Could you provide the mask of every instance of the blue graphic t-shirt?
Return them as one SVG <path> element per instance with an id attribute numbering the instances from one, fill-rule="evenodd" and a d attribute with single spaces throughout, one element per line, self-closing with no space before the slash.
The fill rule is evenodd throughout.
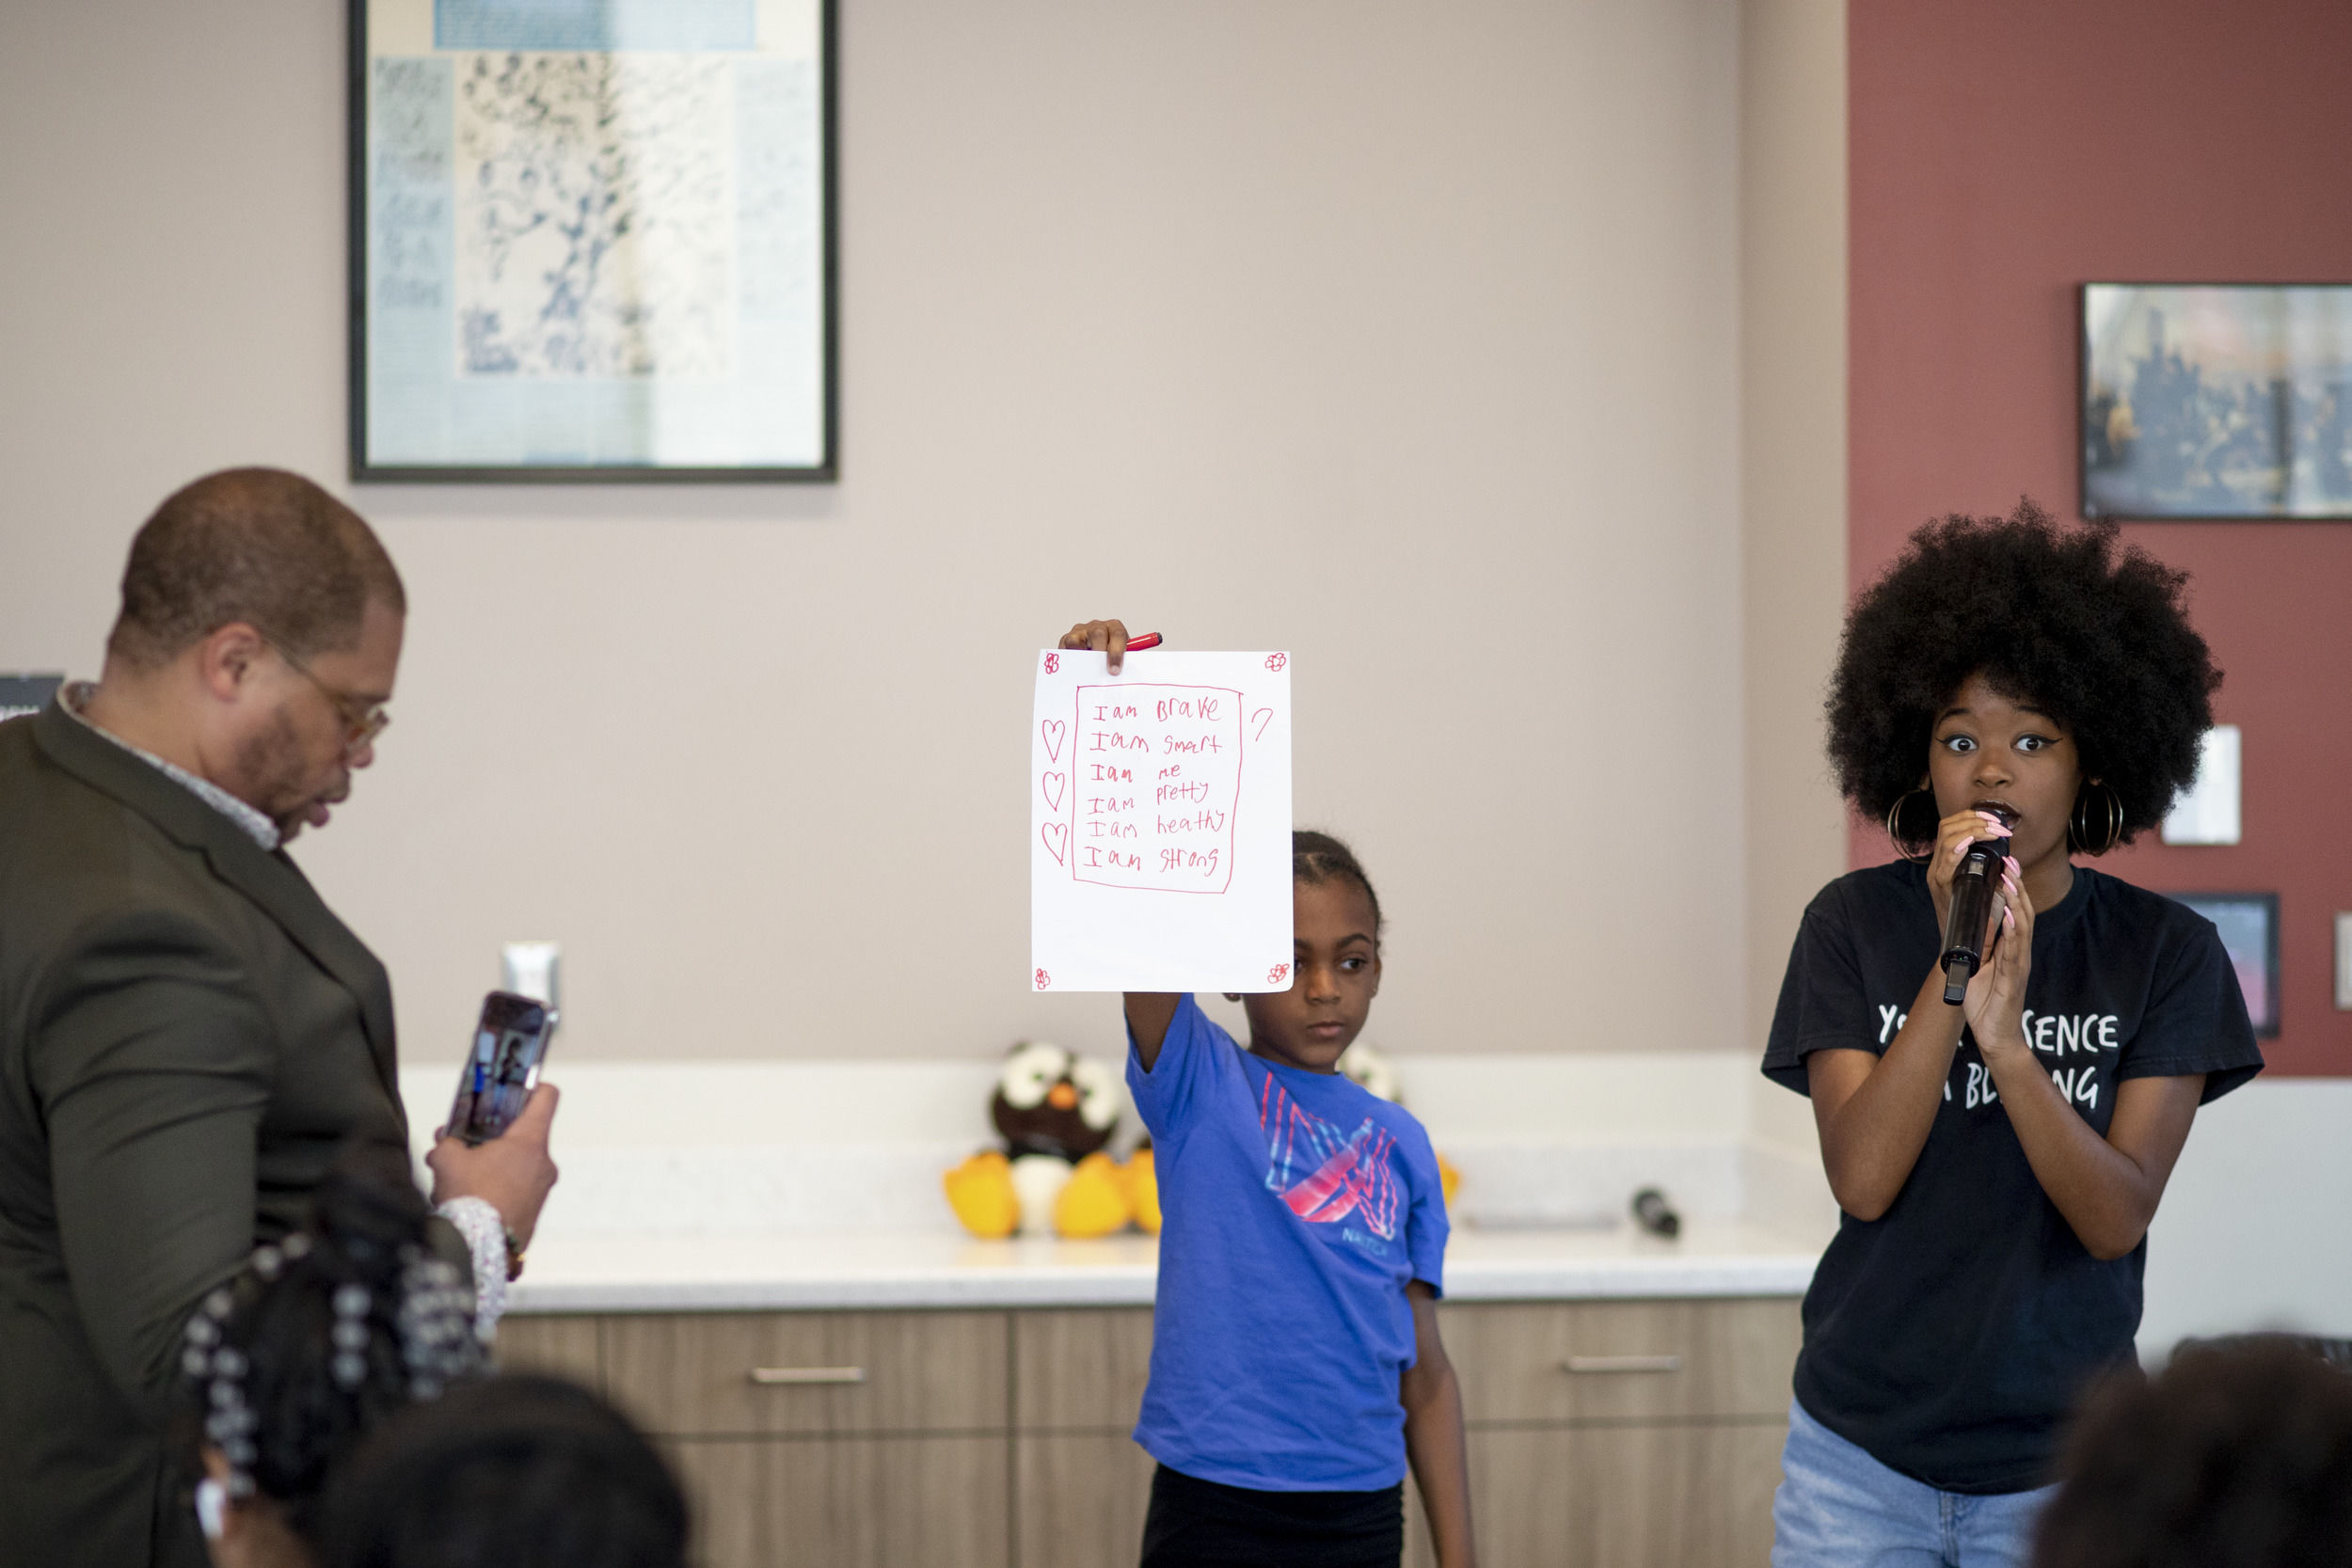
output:
<path id="1" fill-rule="evenodd" d="M 1168 1467 L 1200 1480 L 1266 1491 L 1375 1490 L 1398 1483 L 1407 1471 L 1399 1377 L 1416 1357 L 1407 1280 L 1440 1288 L 1447 1223 L 1434 1150 L 1417 1120 L 1345 1078 L 1275 1064 L 1247 1053 L 1187 996 L 1180 1004 L 1151 1072 L 1130 1052 L 1127 1079 L 1152 1138 L 1163 1215 L 1151 1377 L 1135 1439 Z"/>

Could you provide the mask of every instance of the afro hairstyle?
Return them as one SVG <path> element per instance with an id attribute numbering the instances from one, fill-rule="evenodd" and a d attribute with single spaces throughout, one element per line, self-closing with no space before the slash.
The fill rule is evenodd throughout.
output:
<path id="1" fill-rule="evenodd" d="M 2121 804 L 2122 843 L 2159 822 L 2198 770 L 2201 735 L 2213 724 L 2210 699 L 2222 675 L 2183 608 L 2186 575 L 2122 542 L 2112 522 L 2062 528 L 2028 499 L 2005 518 L 1949 515 L 1917 529 L 1889 570 L 1855 602 L 1848 617 L 1827 703 L 1829 754 L 1841 792 L 1866 818 L 1882 819 L 1922 781 L 1936 716 L 1971 675 L 2049 713 L 2074 739 L 2085 779 L 2100 779 Z"/>
<path id="2" fill-rule="evenodd" d="M 2143 1382 L 2134 1370 L 2112 1377 L 2080 1409 L 2060 1460 L 2061 1488 L 2039 1517 L 2034 1561 L 2045 1568 L 2270 1568 L 2352 1562 L 2352 1376 L 2320 1357 L 2328 1344 L 2259 1335 L 2245 1339 L 2184 1343 L 2159 1377 Z"/>

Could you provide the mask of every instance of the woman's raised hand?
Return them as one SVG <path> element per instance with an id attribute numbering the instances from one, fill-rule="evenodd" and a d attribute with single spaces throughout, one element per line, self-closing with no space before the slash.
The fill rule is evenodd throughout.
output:
<path id="1" fill-rule="evenodd" d="M 1109 673 L 1117 673 L 1120 672 L 1129 636 L 1123 623 L 1116 619 L 1076 623 L 1061 639 L 1057 646 L 1064 649 L 1088 649 L 1107 654 Z"/>
<path id="2" fill-rule="evenodd" d="M 1963 1011 L 1972 1034 L 1988 1063 L 2003 1050 L 2029 1049 L 2022 1024 L 2023 1004 L 2030 973 L 2034 911 L 2022 884 L 2022 868 L 2012 857 L 2004 861 L 1999 903 L 1985 939 L 1989 946 L 1988 957 L 1967 987 Z"/>
<path id="3" fill-rule="evenodd" d="M 1927 879 L 1933 904 L 1939 934 L 1948 923 L 1953 877 L 1970 844 L 1980 839 L 1998 839 L 2010 836 L 2010 828 L 1994 815 L 1972 807 L 1947 816 L 1940 822 L 1936 845 L 1928 863 Z"/>

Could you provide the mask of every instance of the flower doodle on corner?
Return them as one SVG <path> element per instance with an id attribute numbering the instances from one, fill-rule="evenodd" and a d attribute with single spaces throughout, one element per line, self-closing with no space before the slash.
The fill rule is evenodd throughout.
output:
<path id="1" fill-rule="evenodd" d="M 1287 654 L 1280 652 L 1277 652 L 1268 656 L 1264 666 L 1271 672 L 1280 672 L 1287 664 Z"/>
<path id="2" fill-rule="evenodd" d="M 1049 974 L 1044 969 L 1040 968 L 1035 971 L 1034 978 L 1036 989 L 1041 990 L 1048 989 L 1051 983 Z"/>
<path id="3" fill-rule="evenodd" d="M 1286 963 L 1274 966 L 1268 972 L 1268 983 L 1279 985 L 1283 984 L 1287 981 L 1290 966 Z"/>
<path id="4" fill-rule="evenodd" d="M 1050 652 L 1045 656 L 1044 664 L 1044 670 L 1049 674 L 1057 673 L 1060 662 L 1058 653 Z"/>

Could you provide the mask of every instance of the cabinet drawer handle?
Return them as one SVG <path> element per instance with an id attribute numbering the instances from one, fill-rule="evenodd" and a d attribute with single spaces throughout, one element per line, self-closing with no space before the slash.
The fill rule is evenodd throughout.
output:
<path id="1" fill-rule="evenodd" d="M 1679 1354 L 1661 1354 L 1595 1355 L 1571 1355 L 1563 1363 L 1565 1370 L 1572 1374 L 1591 1374 L 1676 1372 L 1681 1370 L 1682 1359 Z"/>
<path id="2" fill-rule="evenodd" d="M 853 1367 L 755 1367 L 748 1373 L 751 1384 L 765 1386 L 859 1385 L 867 1381 L 865 1368 Z"/>

